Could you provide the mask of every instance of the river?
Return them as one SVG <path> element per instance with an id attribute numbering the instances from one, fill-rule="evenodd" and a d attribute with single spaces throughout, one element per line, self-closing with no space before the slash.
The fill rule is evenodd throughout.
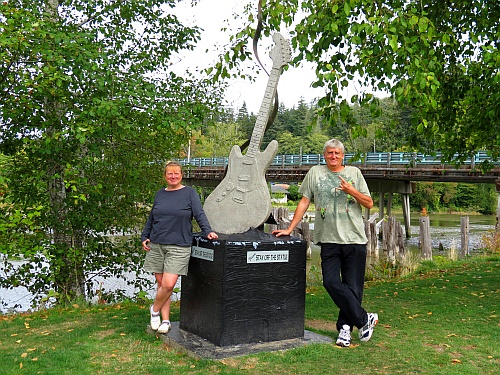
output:
<path id="1" fill-rule="evenodd" d="M 461 248 L 461 218 L 464 216 L 469 216 L 469 248 L 470 254 L 483 247 L 483 237 L 495 229 L 496 219 L 496 215 L 486 215 L 446 214 L 429 214 L 430 222 L 430 232 L 433 255 L 447 255 L 453 250 L 458 253 Z M 406 249 L 416 254 L 419 254 L 419 224 L 420 216 L 418 212 L 412 212 L 410 216 L 410 229 L 411 237 L 405 240 Z M 319 265 L 320 249 L 317 245 L 312 245 L 312 255 L 310 263 L 317 266 Z M 404 232 L 403 218 L 402 214 L 395 214 L 396 219 L 402 224 Z M 377 261 L 377 259 L 370 259 L 367 261 Z M 311 227 L 313 229 L 313 222 Z M 380 254 L 383 254 L 381 250 Z"/>
<path id="2" fill-rule="evenodd" d="M 429 214 L 433 253 L 441 255 L 453 248 L 458 251 L 461 245 L 460 220 L 463 215 L 453 214 Z M 21 312 L 30 310 L 31 294 L 23 287 L 18 287 L 11 289 L 6 289 L 0 288 L 0 308 L 2 314 L 11 311 Z M 469 215 L 469 248 L 471 252 L 482 247 L 482 239 L 484 235 L 495 229 L 496 217 L 493 215 Z M 95 280 L 95 285 L 96 289 L 102 287 L 107 290 L 122 289 L 126 291 L 132 297 L 136 291 L 130 289 L 130 287 L 121 279 Z M 419 217 L 418 213 L 413 213 L 410 221 L 412 237 L 406 241 L 408 248 L 413 251 L 418 251 L 419 241 Z M 312 245 L 313 255 L 309 263 L 317 264 L 319 256 L 319 247 Z M 153 299 L 155 290 L 153 289 L 148 291 L 148 296 Z M 402 216 L 395 214 L 398 221 L 402 222 Z M 136 276 L 131 274 L 125 276 L 131 278 Z M 2 275 L 2 270 L 0 270 L 0 278 Z M 154 277 L 150 275 L 152 282 Z M 181 287 L 178 283 L 177 287 Z"/>

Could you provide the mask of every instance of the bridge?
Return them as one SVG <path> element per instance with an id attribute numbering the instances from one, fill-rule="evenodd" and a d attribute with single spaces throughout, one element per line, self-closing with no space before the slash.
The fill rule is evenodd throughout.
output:
<path id="1" fill-rule="evenodd" d="M 347 153 L 344 158 L 344 164 L 357 166 L 364 176 L 371 192 L 378 192 L 380 197 L 379 202 L 379 217 L 383 218 L 385 213 L 390 216 L 393 194 L 397 193 L 401 195 L 406 236 L 410 238 L 410 205 L 409 198 L 413 191 L 413 181 L 420 181 L 477 183 L 495 183 L 496 191 L 500 193 L 500 162 L 491 160 L 487 153 L 482 151 L 475 154 L 468 158 L 460 165 L 446 164 L 441 161 L 441 154 L 429 155 L 418 153 L 385 152 L 377 153 L 367 153 L 358 158 L 353 154 Z M 322 154 L 310 155 L 276 155 L 266 173 L 267 182 L 294 183 L 302 181 L 309 169 L 315 165 L 327 165 Z M 186 184 L 204 187 L 216 187 L 224 177 L 229 157 L 217 157 L 215 158 L 195 158 L 179 160 L 184 166 L 184 180 Z M 483 171 L 480 167 L 486 162 L 493 168 Z M 500 216 L 500 194 L 499 193 L 497 215 L 497 221 Z M 370 218 L 370 213 L 368 209 L 364 217 Z M 388 194 L 387 201 L 384 194 Z"/>
<path id="2" fill-rule="evenodd" d="M 470 157 L 459 166 L 442 163 L 440 153 L 433 156 L 417 153 L 383 152 L 379 153 L 367 153 L 356 159 L 354 154 L 345 154 L 344 163 L 357 166 L 362 172 L 366 180 L 418 181 L 451 182 L 482 183 L 497 183 L 500 178 L 500 162 L 492 161 L 486 152 L 479 152 Z M 276 155 L 266 173 L 266 179 L 270 182 L 301 182 L 308 170 L 314 165 L 325 165 L 326 163 L 322 154 L 314 154 L 310 155 Z M 195 158 L 178 160 L 185 166 L 184 180 L 188 183 L 201 186 L 216 186 L 223 178 L 228 161 L 228 157 L 217 157 L 215 158 Z M 487 171 L 481 171 L 481 165 L 486 162 L 490 163 L 494 167 Z"/>

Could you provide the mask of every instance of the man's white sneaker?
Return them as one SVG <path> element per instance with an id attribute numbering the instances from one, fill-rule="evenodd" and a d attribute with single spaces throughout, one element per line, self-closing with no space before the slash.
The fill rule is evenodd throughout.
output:
<path id="1" fill-rule="evenodd" d="M 157 331 L 158 333 L 162 334 L 166 334 L 170 331 L 171 327 L 170 321 L 166 320 L 164 320 L 159 327 Z"/>
<path id="2" fill-rule="evenodd" d="M 344 324 L 339 332 L 339 334 L 335 344 L 338 346 L 344 347 L 348 347 L 350 346 L 351 336 L 351 331 L 350 326 Z"/>
<path id="3" fill-rule="evenodd" d="M 378 314 L 376 313 L 368 313 L 368 322 L 363 327 L 359 329 L 359 337 L 360 341 L 364 342 L 369 341 L 373 333 L 374 329 L 374 328 L 378 322 Z"/>
<path id="4" fill-rule="evenodd" d="M 158 330 L 161 324 L 160 312 L 154 312 L 153 307 L 153 305 L 151 305 L 150 308 L 150 323 L 151 329 L 155 331 Z"/>

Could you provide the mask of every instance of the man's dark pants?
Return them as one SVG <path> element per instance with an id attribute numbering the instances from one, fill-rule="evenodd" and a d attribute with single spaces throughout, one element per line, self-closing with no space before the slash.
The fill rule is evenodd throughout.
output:
<path id="1" fill-rule="evenodd" d="M 345 244 L 323 243 L 321 247 L 322 272 L 323 276 L 323 285 L 331 297 L 334 302 L 340 310 L 337 322 L 337 329 L 340 330 L 344 324 L 350 325 L 352 331 L 353 325 L 361 329 L 367 322 L 367 312 L 361 307 L 363 292 L 367 250 L 365 244 Z"/>

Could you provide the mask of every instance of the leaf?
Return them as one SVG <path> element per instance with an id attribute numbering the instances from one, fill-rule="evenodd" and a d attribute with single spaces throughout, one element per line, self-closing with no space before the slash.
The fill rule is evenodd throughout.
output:
<path id="1" fill-rule="evenodd" d="M 349 15 L 351 11 L 351 7 L 349 3 L 350 2 L 345 1 L 344 4 L 344 14 L 345 12 L 346 16 L 350 16 Z"/>
<path id="2" fill-rule="evenodd" d="M 389 41 L 389 43 L 391 47 L 394 52 L 398 50 L 398 44 L 397 37 L 392 37 Z"/>
<path id="3" fill-rule="evenodd" d="M 429 20 L 425 17 L 421 17 L 419 20 L 419 31 L 422 33 L 426 31 L 429 23 Z"/>

